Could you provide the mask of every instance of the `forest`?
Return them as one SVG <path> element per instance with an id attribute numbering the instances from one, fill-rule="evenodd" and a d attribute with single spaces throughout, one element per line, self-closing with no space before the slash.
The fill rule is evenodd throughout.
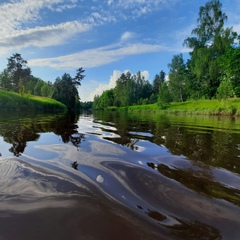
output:
<path id="1" fill-rule="evenodd" d="M 128 106 L 155 103 L 161 108 L 165 108 L 170 102 L 182 102 L 191 100 L 208 99 L 217 99 L 221 100 L 236 97 L 240 97 L 240 36 L 234 31 L 232 27 L 224 27 L 228 17 L 222 10 L 222 3 L 218 0 L 210 0 L 205 5 L 200 7 L 197 20 L 197 27 L 193 29 L 190 36 L 184 40 L 183 45 L 190 49 L 189 59 L 185 60 L 181 53 L 173 56 L 171 61 L 168 65 L 169 71 L 167 75 L 163 70 L 154 77 L 152 84 L 141 75 L 140 70 L 137 74 L 123 73 L 116 82 L 116 86 L 112 89 L 104 91 L 100 96 L 94 96 L 93 109 L 103 109 L 110 106 Z"/>
<path id="2" fill-rule="evenodd" d="M 78 92 L 77 87 L 81 85 L 81 81 L 85 78 L 83 67 L 78 69 L 77 68 L 75 77 L 71 77 L 69 73 L 64 73 L 62 77 L 57 77 L 54 83 L 49 81 L 47 82 L 41 79 L 36 77 L 31 74 L 31 69 L 27 65 L 27 61 L 22 58 L 21 54 L 16 53 L 7 59 L 8 61 L 6 68 L 0 73 L 0 89 L 6 91 L 19 93 L 22 96 L 29 96 L 31 95 L 36 96 L 40 96 L 54 99 L 66 105 L 69 110 L 80 110 L 80 98 Z"/>

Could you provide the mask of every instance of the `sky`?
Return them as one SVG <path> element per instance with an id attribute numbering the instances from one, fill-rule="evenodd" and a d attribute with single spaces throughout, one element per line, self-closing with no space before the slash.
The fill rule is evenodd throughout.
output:
<path id="1" fill-rule="evenodd" d="M 117 80 L 123 72 L 130 71 L 133 75 L 140 71 L 144 77 L 152 83 L 155 76 L 162 70 L 168 75 L 168 65 L 171 61 L 173 56 L 182 53 L 186 60 L 189 56 L 189 49 L 183 45 L 184 39 L 191 36 L 191 32 L 197 25 L 199 7 L 206 4 L 207 0 L 7 0 L 0 0 L 0 73 L 7 65 L 7 59 L 15 53 L 20 53 L 23 59 L 27 60 L 28 64 L 32 71 L 32 75 L 46 81 L 54 82 L 57 77 L 61 77 L 65 72 L 74 77 L 78 68 L 82 67 L 85 71 L 85 77 L 79 89 L 80 101 L 92 101 L 95 95 L 100 95 L 103 91 L 114 87 Z M 221 0 L 223 12 L 229 17 L 224 27 L 231 27 L 240 34 L 240 0 Z"/>

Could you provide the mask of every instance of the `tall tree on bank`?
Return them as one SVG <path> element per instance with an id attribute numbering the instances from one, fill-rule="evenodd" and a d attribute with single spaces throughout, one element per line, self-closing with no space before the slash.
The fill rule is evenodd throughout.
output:
<path id="1" fill-rule="evenodd" d="M 162 69 L 160 73 L 155 75 L 155 77 L 153 81 L 153 94 L 158 94 L 159 92 L 159 88 L 164 81 L 165 81 L 165 77 L 166 75 L 164 71 Z"/>
<path id="2" fill-rule="evenodd" d="M 69 110 L 76 110 L 80 108 L 80 98 L 78 92 L 77 87 L 81 85 L 81 81 L 84 79 L 85 75 L 83 75 L 84 71 L 86 71 L 81 68 L 80 67 L 77 71 L 76 75 L 73 79 L 69 74 L 65 73 L 61 78 L 59 77 L 55 80 L 54 85 L 54 89 L 53 98 L 65 104 Z"/>
<path id="3" fill-rule="evenodd" d="M 224 24 L 227 19 L 227 15 L 221 11 L 222 5 L 219 0 L 212 0 L 207 2 L 205 6 L 200 7 L 198 20 L 197 18 L 198 25 L 192 32 L 193 37 L 187 38 L 184 42 L 185 46 L 186 45 L 193 50 L 190 54 L 191 58 L 189 66 L 192 73 L 196 75 L 196 84 L 194 84 L 200 91 L 200 97 L 212 98 L 216 95 L 217 89 L 220 84 L 222 73 L 219 67 L 218 59 L 227 49 L 234 41 L 236 35 L 230 28 L 224 29 Z"/>
<path id="4" fill-rule="evenodd" d="M 184 86 L 185 88 L 185 83 L 186 71 L 182 53 L 178 55 L 174 55 L 172 59 L 172 62 L 168 65 L 170 69 L 169 76 L 169 89 L 171 94 L 173 98 L 173 101 L 177 101 L 177 102 L 186 100 L 185 91 Z"/>
<path id="5" fill-rule="evenodd" d="M 8 57 L 7 71 L 11 79 L 12 90 L 19 93 L 20 89 L 21 91 L 20 86 L 26 86 L 27 83 L 31 75 L 31 70 L 28 66 L 27 68 L 27 61 L 23 59 L 19 53 L 18 53 L 13 54 L 9 59 Z"/>

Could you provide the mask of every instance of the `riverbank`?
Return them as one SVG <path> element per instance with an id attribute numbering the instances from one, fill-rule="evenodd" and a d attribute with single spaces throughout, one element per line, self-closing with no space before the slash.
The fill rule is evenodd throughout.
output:
<path id="1" fill-rule="evenodd" d="M 19 94 L 13 92 L 9 92 L 1 90 L 0 91 L 0 109 L 5 110 L 26 110 L 47 111 L 66 111 L 67 109 L 65 105 L 53 99 L 43 97 L 35 96 L 28 95 L 22 96 Z"/>
<path id="2" fill-rule="evenodd" d="M 234 116 L 240 116 L 240 98 L 231 98 L 223 101 L 215 100 L 201 100 L 181 102 L 175 102 L 165 106 L 164 108 L 160 107 L 155 103 L 156 104 L 139 105 L 124 107 L 116 108 L 118 107 L 108 107 L 107 110 L 126 110 L 130 112 L 160 112 L 177 113 L 192 114 L 211 115 Z"/>

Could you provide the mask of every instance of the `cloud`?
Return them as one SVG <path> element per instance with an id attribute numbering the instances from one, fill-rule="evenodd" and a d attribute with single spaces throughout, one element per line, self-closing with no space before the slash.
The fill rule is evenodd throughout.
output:
<path id="1" fill-rule="evenodd" d="M 40 18 L 41 20 L 40 14 L 40 10 L 44 8 L 48 8 L 51 9 L 54 5 L 62 3 L 67 1 L 68 2 L 67 0 L 50 0 L 52 1 L 46 0 L 22 0 L 18 1 L 13 1 L 9 3 L 4 3 L 0 5 L 0 20 L 1 24 L 0 31 L 1 33 L 10 34 L 14 31 L 20 28 L 21 28 L 22 24 L 36 23 Z"/>
<path id="2" fill-rule="evenodd" d="M 28 61 L 28 66 L 47 66 L 56 69 L 62 69 L 67 70 L 75 69 L 81 66 L 84 68 L 88 68 L 97 67 L 111 63 L 119 60 L 129 55 L 134 55 L 147 53 L 154 52 L 159 52 L 165 48 L 159 45 L 154 45 L 138 43 L 134 44 L 126 45 L 122 47 L 117 45 L 112 45 L 105 47 L 103 47 L 81 51 L 77 53 L 59 57 L 52 58 L 34 59 Z"/>
<path id="3" fill-rule="evenodd" d="M 132 32 L 127 32 L 129 31 L 125 32 L 124 32 L 121 37 L 121 42 L 124 41 L 126 41 L 134 37 L 136 35 Z"/>
<path id="4" fill-rule="evenodd" d="M 70 37 L 77 33 L 86 31 L 92 28 L 90 25 L 85 23 L 82 23 L 78 21 L 66 22 L 58 24 L 46 26 L 33 26 L 37 24 L 42 23 L 40 14 L 40 10 L 46 8 L 51 10 L 55 8 L 63 10 L 66 8 L 72 7 L 75 5 L 68 5 L 63 2 L 69 2 L 70 4 L 74 4 L 75 0 L 21 0 L 19 1 L 13 1 L 9 3 L 0 4 L 0 54 L 4 54 L 8 52 L 16 49 L 20 49 L 32 46 L 40 47 L 51 46 L 62 44 Z M 26 27 L 31 25 L 34 27 Z"/>
<path id="5" fill-rule="evenodd" d="M 107 12 L 102 14 L 96 12 L 90 13 L 82 20 L 67 21 L 60 23 L 52 24 L 45 26 L 42 17 L 46 15 L 42 13 L 43 8 L 52 11 L 62 12 L 68 9 L 75 8 L 78 0 L 21 0 L 8 3 L 0 4 L 0 54 L 4 54 L 19 49 L 26 48 L 32 46 L 38 47 L 55 46 L 64 44 L 75 35 L 81 33 L 91 30 L 93 27 L 98 26 L 107 22 L 111 22 L 115 21 L 115 17 L 109 16 Z"/>
<path id="6" fill-rule="evenodd" d="M 157 9 L 157 7 L 168 4 L 166 0 L 120 0 L 116 1 L 108 0 L 99 5 L 97 1 L 92 1 L 89 6 L 89 1 L 81 0 L 81 6 L 78 0 L 13 0 L 9 2 L 0 4 L 0 54 L 4 54 L 25 48 L 32 47 L 45 47 L 62 45 L 68 42 L 74 35 L 88 31 L 89 31 L 95 27 L 111 22 L 122 21 L 120 20 L 139 17 L 142 15 Z M 44 18 L 48 16 L 47 11 L 54 11 L 61 15 L 64 11 L 79 7 L 79 10 L 84 3 L 84 13 L 80 15 L 82 19 L 77 18 L 73 21 L 58 22 L 45 25 L 47 19 Z M 127 41 L 136 36 L 131 32 L 127 31 L 121 36 L 121 41 Z M 112 62 L 112 57 L 110 60 L 106 60 L 106 62 Z M 172 0 L 171 4 L 179 0 Z M 133 14 L 129 14 L 129 9 Z M 53 21 L 54 17 L 50 20 Z"/>
<path id="7" fill-rule="evenodd" d="M 111 6 L 116 9 L 120 9 L 122 11 L 129 11 L 132 13 L 129 15 L 125 15 L 125 17 L 129 18 L 137 18 L 141 17 L 141 16 L 154 11 L 161 8 L 170 6 L 171 5 L 176 4 L 179 0 L 133 0 L 122 0 L 114 1 L 108 0 L 108 5 Z"/>
<path id="8" fill-rule="evenodd" d="M 17 30 L 10 36 L 3 38 L 0 37 L 0 53 L 2 54 L 12 49 L 19 48 L 17 49 L 25 48 L 31 46 L 42 47 L 58 45 L 62 44 L 69 38 L 77 33 L 85 32 L 91 30 L 92 26 L 88 24 L 83 24 L 77 21 L 73 21 L 71 22 L 67 22 L 56 25 L 49 26 L 43 27 L 38 27 L 30 29 L 24 30 Z"/>
<path id="9" fill-rule="evenodd" d="M 94 97 L 94 96 L 98 95 L 100 96 L 104 91 L 114 88 L 116 86 L 116 82 L 120 77 L 122 73 L 122 72 L 118 70 L 114 70 L 112 75 L 111 75 L 108 83 L 106 84 L 102 84 L 98 83 L 99 85 L 95 90 L 90 93 L 89 98 L 90 101 L 93 101 Z M 127 70 L 125 71 L 123 72 L 125 72 L 129 71 Z"/>

